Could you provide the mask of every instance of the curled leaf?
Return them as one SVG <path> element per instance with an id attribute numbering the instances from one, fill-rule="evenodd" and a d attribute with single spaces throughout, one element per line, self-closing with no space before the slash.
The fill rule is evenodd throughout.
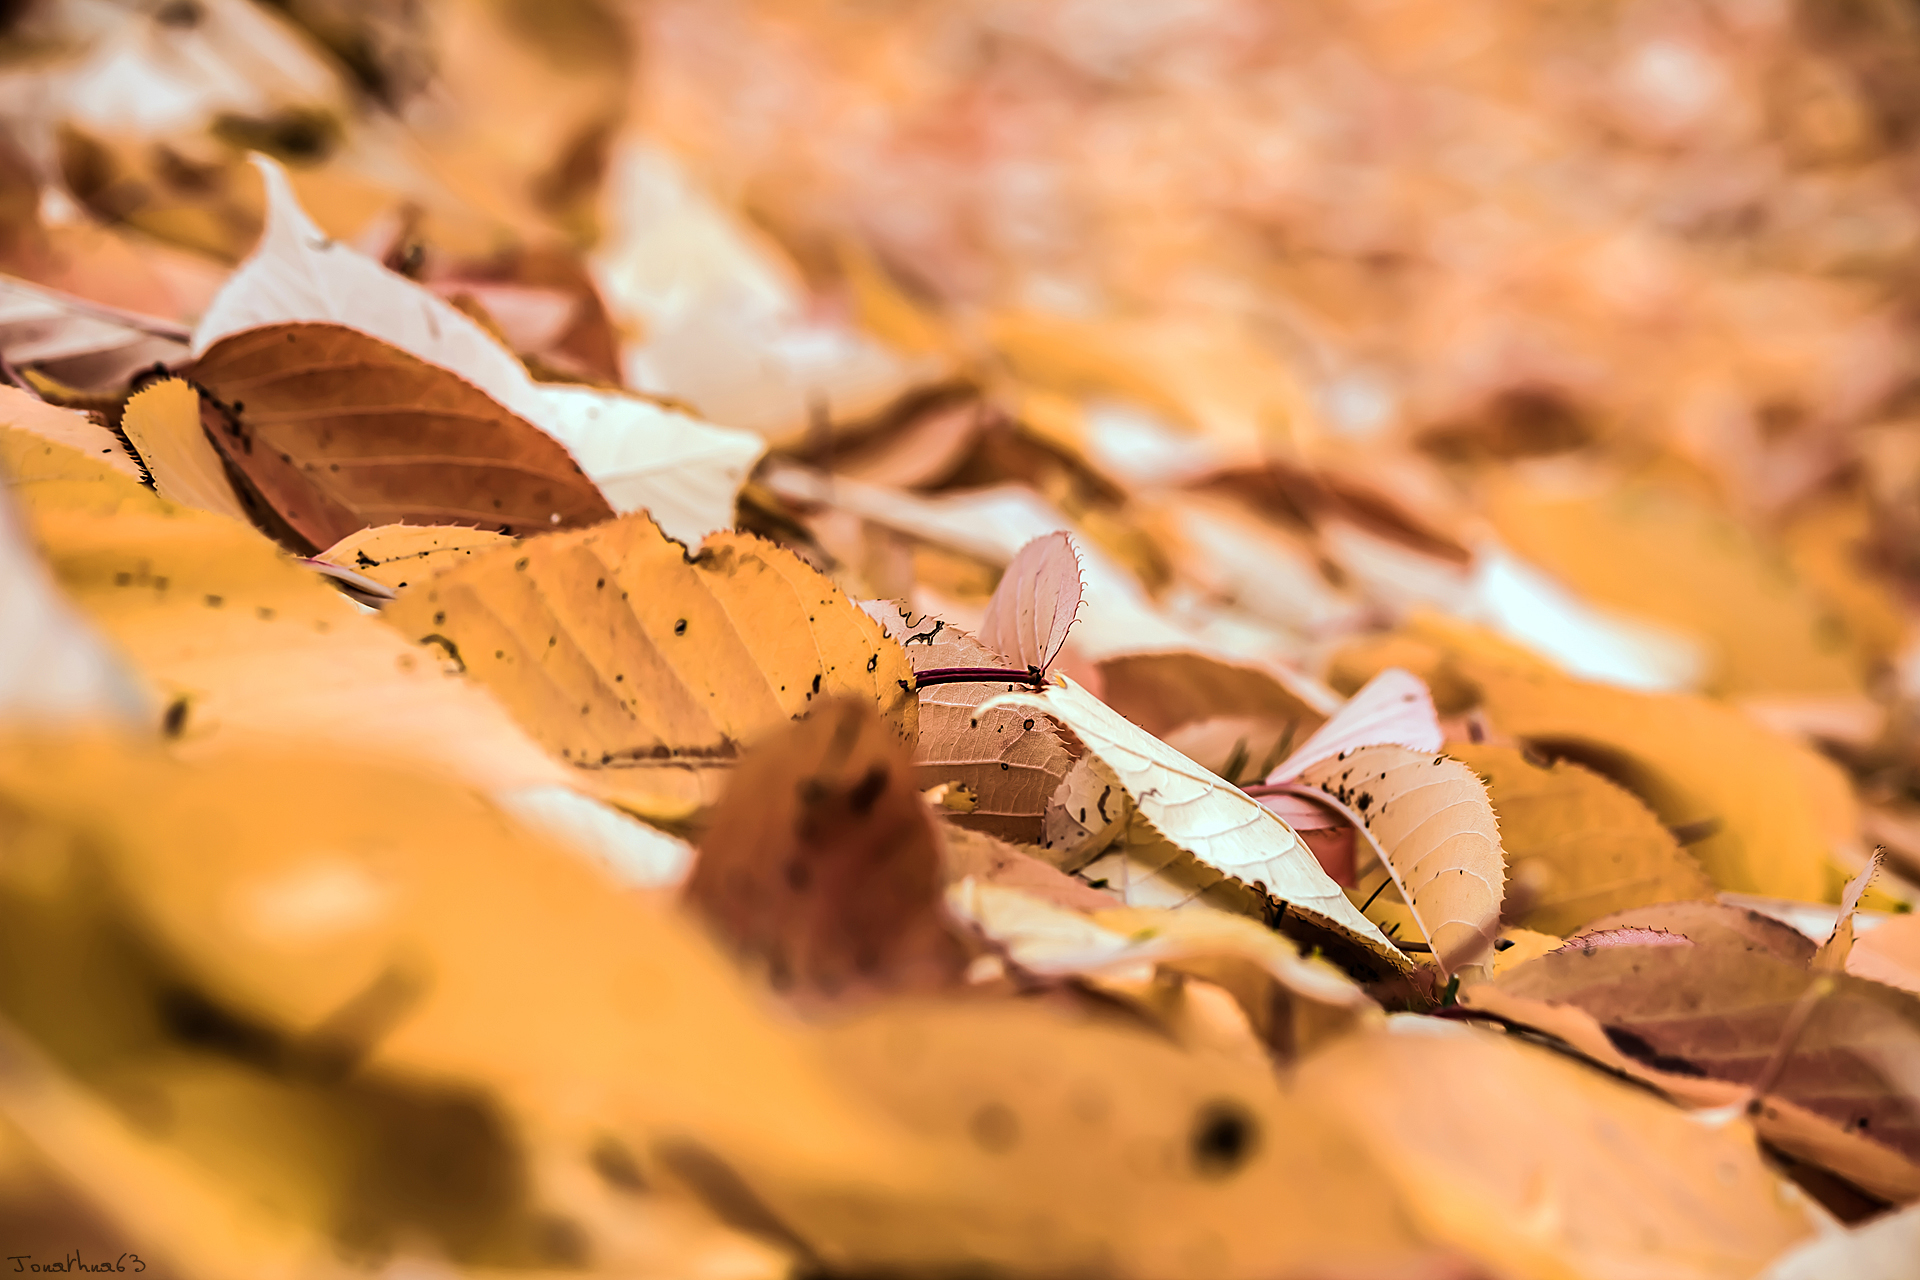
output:
<path id="1" fill-rule="evenodd" d="M 1314 764 L 1360 747 L 1389 743 L 1418 752 L 1431 753 L 1440 750 L 1443 738 L 1427 685 L 1416 676 L 1398 668 L 1388 668 L 1375 675 L 1289 756 L 1267 774 L 1267 783 L 1290 782 Z"/>
<path id="2" fill-rule="evenodd" d="M 1192 900 L 1222 877 L 1254 890 L 1260 902 L 1285 903 L 1285 914 L 1351 948 L 1357 947 L 1395 967 L 1406 964 L 1398 951 L 1351 904 L 1292 830 L 1250 797 L 1138 728 L 1067 678 L 1055 676 L 1044 690 L 1005 693 L 982 705 L 984 711 L 1000 706 L 1031 706 L 1049 712 L 1071 729 L 1113 774 L 1131 800 L 1137 819 L 1201 870 L 1199 877 L 1164 885 L 1175 901 Z M 1174 863 L 1165 858 L 1152 874 L 1165 874 Z"/>
<path id="3" fill-rule="evenodd" d="M 1484 786 L 1469 768 L 1454 759 L 1391 745 L 1363 747 L 1310 767 L 1301 779 L 1344 805 L 1361 819 L 1419 924 L 1444 974 L 1481 962 L 1497 936 L 1505 877 L 1499 829 Z"/>

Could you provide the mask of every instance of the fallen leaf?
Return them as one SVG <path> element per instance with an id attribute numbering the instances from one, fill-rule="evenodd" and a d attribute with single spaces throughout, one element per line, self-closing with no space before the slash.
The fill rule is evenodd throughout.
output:
<path id="1" fill-rule="evenodd" d="M 1871 931 L 1856 939 L 1846 958 L 1845 971 L 1857 977 L 1920 994 L 1920 916 L 1906 914 L 1889 918 Z"/>
<path id="2" fill-rule="evenodd" d="M 1013 889 L 1072 910 L 1096 911 L 1111 907 L 1114 899 L 1007 842 L 954 823 L 949 816 L 942 833 L 942 859 L 949 884 L 971 878 L 985 884 Z"/>
<path id="3" fill-rule="evenodd" d="M 1334 798 L 1359 818 L 1390 869 L 1444 976 L 1481 964 L 1497 937 L 1505 879 L 1500 830 L 1483 784 L 1468 766 L 1450 758 L 1392 745 L 1360 747 L 1312 764 L 1300 776 L 1302 782 Z"/>
<path id="4" fill-rule="evenodd" d="M 1597 1021 L 1618 1051 L 1663 1072 L 1728 1081 L 1798 1105 L 1845 1133 L 1856 1133 L 1913 1163 L 1920 1153 L 1920 1005 L 1910 995 L 1844 975 L 1816 973 L 1765 952 L 1695 940 L 1693 947 L 1567 947 L 1507 972 L 1496 985 L 1513 996 L 1579 1008 Z"/>
<path id="5" fill-rule="evenodd" d="M 385 525 L 358 530 L 321 552 L 314 558 L 355 571 L 395 590 L 426 579 L 510 540 L 505 534 L 459 525 L 433 526 Z"/>
<path id="6" fill-rule="evenodd" d="M 1514 747 L 1450 742 L 1447 753 L 1465 764 L 1484 780 L 1499 824 L 1509 880 L 1507 918 L 1531 928 L 1564 935 L 1618 910 L 1673 900 L 1711 898 L 1712 887 L 1697 863 L 1637 797 L 1599 775 L 1566 759 L 1539 764 Z"/>
<path id="7" fill-rule="evenodd" d="M 206 754 L 257 736 L 299 739 L 442 766 L 487 789 L 570 783 L 568 771 L 552 760 L 487 696 L 456 679 L 313 574 L 297 566 L 255 530 L 224 517 L 168 503 L 132 480 L 78 453 L 0 428 L 0 464 L 63 592 L 144 677 L 156 696 L 150 719 L 191 754 Z"/>
<path id="8" fill-rule="evenodd" d="M 199 393 L 185 380 L 166 378 L 149 385 L 129 398 L 121 414 L 121 429 L 151 477 L 156 491 L 169 500 L 226 516 L 247 524 L 251 520 L 228 478 L 226 463 L 205 432 Z"/>
<path id="9" fill-rule="evenodd" d="M 1272 664 L 1230 660 L 1218 655 L 1185 650 L 1133 651 L 1103 658 L 1096 664 L 1103 699 L 1120 713 L 1162 739 L 1174 742 L 1185 753 L 1224 772 L 1238 755 L 1240 776 L 1260 776 L 1306 732 L 1326 719 L 1323 708 L 1310 691 L 1284 679 Z"/>
<path id="10" fill-rule="evenodd" d="M 1290 782 L 1317 763 L 1360 747 L 1393 744 L 1415 752 L 1432 753 L 1440 749 L 1443 738 L 1429 691 L 1421 679 L 1399 668 L 1389 668 L 1374 676 L 1287 758 L 1265 776 L 1268 783 Z"/>
<path id="11" fill-rule="evenodd" d="M 1703 945 L 1725 947 L 1769 955 L 1789 963 L 1804 966 L 1810 963 L 1816 951 L 1813 941 L 1789 925 L 1763 913 L 1750 909 L 1712 901 L 1672 901 L 1634 906 L 1586 922 L 1585 931 L 1594 933 L 1630 929 L 1650 929 L 1684 937 Z"/>
<path id="12" fill-rule="evenodd" d="M 1510 479 L 1490 488 L 1488 514 L 1515 551 L 1567 582 L 1591 601 L 1637 612 L 1712 639 L 1718 661 L 1713 684 L 1729 691 L 1843 692 L 1858 686 L 1860 660 L 1845 629 L 1785 565 L 1785 557 L 1720 511 L 1677 487 L 1643 483 L 1616 484 L 1587 497 L 1538 492 Z"/>
<path id="13" fill-rule="evenodd" d="M 172 366 L 187 360 L 187 328 L 159 317 L 143 316 L 0 274 L 0 354 L 14 367 L 37 369 L 67 385 L 83 390 L 121 390 L 133 374 L 158 364 Z"/>
<path id="14" fill-rule="evenodd" d="M 520 534 L 593 524 L 614 515 L 601 493 L 560 444 L 454 376 L 368 336 L 342 326 L 298 324 L 251 329 L 216 342 L 195 361 L 190 375 L 220 400 L 205 409 L 209 437 L 262 503 L 312 550 L 327 547 L 359 529 L 393 523 L 461 523 Z"/>
<path id="15" fill-rule="evenodd" d="M 1482 1259 L 1499 1274 L 1586 1277 L 1652 1276 L 1743 1277 L 1813 1231 L 1813 1220 L 1800 1197 L 1762 1162 L 1749 1134 L 1737 1126 L 1704 1126 L 1647 1094 L 1513 1038 L 1399 1016 L 1384 1029 L 1345 1037 L 1300 1064 L 1289 1087 L 1294 1096 L 1340 1118 L 1383 1159 L 1428 1235 Z"/>
<path id="16" fill-rule="evenodd" d="M 1061 650 L 1078 615 L 1083 590 L 1079 557 L 1070 536 L 1061 531 L 1027 543 L 1014 557 L 989 601 L 978 636 L 982 644 L 1012 659 L 1015 666 L 1045 672 Z"/>
<path id="17" fill-rule="evenodd" d="M 1846 1231 L 1829 1231 L 1792 1249 L 1772 1262 L 1755 1280 L 1826 1280 L 1843 1275 L 1850 1280 L 1902 1280 L 1911 1273 L 1914 1258 L 1920 1257 L 1920 1205 L 1873 1218 Z"/>
<path id="18" fill-rule="evenodd" d="M 810 711 L 823 698 L 847 695 L 873 704 L 902 742 L 914 741 L 918 711 L 905 654 L 826 579 L 785 550 L 744 533 L 716 533 L 692 556 L 640 514 L 592 528 L 492 548 L 405 590 L 383 610 L 382 621 L 462 667 L 552 752 L 639 812 L 680 818 L 712 798 L 744 744 Z"/>
<path id="19" fill-rule="evenodd" d="M 219 344 L 247 332 L 293 324 L 345 326 L 468 383 L 454 397 L 472 399 L 475 389 L 494 406 L 473 411 L 491 419 L 510 417 L 535 427 L 568 451 L 617 512 L 649 509 L 663 528 L 689 545 L 707 533 L 731 525 L 738 487 L 764 446 L 753 434 L 720 427 L 632 396 L 577 387 L 535 385 L 520 362 L 479 325 L 433 293 L 321 233 L 300 207 L 279 166 L 256 156 L 268 193 L 268 219 L 259 244 L 224 287 L 193 332 L 193 353 L 201 361 Z"/>
<path id="20" fill-rule="evenodd" d="M 1134 806 L 1136 822 L 1144 820 L 1153 832 L 1195 863 L 1202 873 L 1191 886 L 1168 887 L 1178 900 L 1192 900 L 1220 877 L 1254 889 L 1261 902 L 1285 903 L 1283 921 L 1290 916 L 1338 941 L 1363 950 L 1393 969 L 1406 965 L 1404 958 L 1350 903 L 1292 831 L 1243 792 L 1211 774 L 1132 724 L 1064 677 L 1057 676 L 1042 690 L 1008 692 L 982 704 L 982 712 L 1001 706 L 1030 706 L 1046 711 L 1067 726 L 1114 773 Z"/>
<path id="21" fill-rule="evenodd" d="M 1884 851 L 1876 851 L 1862 870 L 1849 881 L 1842 896 L 1833 930 L 1808 963 L 1814 971 L 1847 971 L 1848 959 L 1856 940 L 1856 914 L 1862 895 L 1867 891 L 1884 863 Z"/>
<path id="22" fill-rule="evenodd" d="M 922 788 L 948 782 L 968 788 L 974 806 L 956 820 L 965 826 L 1013 841 L 1037 843 L 1044 839 L 1044 815 L 1074 759 L 1054 720 L 1005 708 L 983 710 L 981 703 L 1007 688 L 1012 660 L 942 619 L 871 601 L 863 606 L 901 646 L 915 673 L 961 669 L 1001 672 L 998 680 L 989 677 L 920 687 L 918 737 L 913 756 Z"/>
<path id="23" fill-rule="evenodd" d="M 806 719 L 756 742 L 732 773 L 685 887 L 685 899 L 728 947 L 761 973 L 775 990 L 802 1003 L 832 1003 L 896 991 L 933 991 L 956 984 L 968 961 L 967 949 L 942 904 L 943 875 L 936 822 L 912 785 L 910 756 L 893 726 L 883 723 L 870 703 L 836 698 L 814 707 Z"/>
<path id="24" fill-rule="evenodd" d="M 76 450 L 126 476 L 141 479 L 141 468 L 109 430 L 82 412 L 49 404 L 27 391 L 15 387 L 0 385 L 0 425 Z"/>

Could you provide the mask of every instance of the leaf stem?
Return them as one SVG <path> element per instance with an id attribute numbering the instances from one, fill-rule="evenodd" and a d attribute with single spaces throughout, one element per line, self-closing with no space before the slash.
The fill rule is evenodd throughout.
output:
<path id="1" fill-rule="evenodd" d="M 1030 667 L 1023 669 L 983 667 L 958 667 L 923 670 L 915 673 L 916 688 L 925 688 L 939 685 L 961 683 L 990 683 L 1009 682 L 1026 684 L 1039 689 L 1045 682 L 1045 674 L 1038 668 Z"/>

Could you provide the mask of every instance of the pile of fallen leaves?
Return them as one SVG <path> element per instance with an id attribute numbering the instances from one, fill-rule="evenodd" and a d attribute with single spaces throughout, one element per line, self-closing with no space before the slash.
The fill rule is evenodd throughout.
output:
<path id="1" fill-rule="evenodd" d="M 498 0 L 32 0 L 0 7 L 0 1250 L 11 1268 L 227 1278 L 973 1276 L 1406 1280 L 1556 1277 L 1904 1277 L 1920 1269 L 1920 417 L 1920 294 L 1920 19 L 1890 3 L 1085 3 Z"/>

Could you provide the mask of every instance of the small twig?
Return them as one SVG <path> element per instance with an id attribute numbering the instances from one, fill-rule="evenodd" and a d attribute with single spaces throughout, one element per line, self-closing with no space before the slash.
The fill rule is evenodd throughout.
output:
<path id="1" fill-rule="evenodd" d="M 1359 909 L 1363 915 L 1388 885 L 1393 884 L 1393 878 L 1390 871 L 1383 879 L 1379 886 L 1371 893 Z"/>

